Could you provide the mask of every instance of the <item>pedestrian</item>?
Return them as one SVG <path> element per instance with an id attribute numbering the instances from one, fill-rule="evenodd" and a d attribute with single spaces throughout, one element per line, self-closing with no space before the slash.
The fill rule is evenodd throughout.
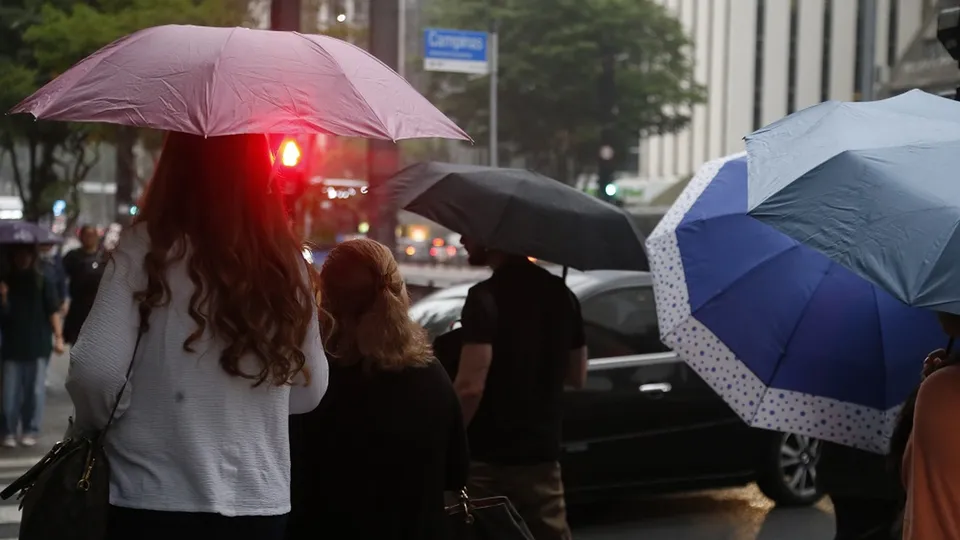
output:
<path id="1" fill-rule="evenodd" d="M 110 466 L 110 504 L 107 540 L 190 538 L 216 538 L 269 540 L 283 538 L 290 502 L 289 414 L 314 410 L 326 388 L 327 368 L 320 336 L 315 295 L 297 238 L 287 224 L 279 188 L 274 187 L 267 138 L 250 134 L 209 138 L 170 132 L 134 224 L 123 231 L 102 278 L 99 291 L 72 351 L 67 387 L 75 407 L 77 429 L 103 429 L 119 403 L 104 445 Z"/>
<path id="2" fill-rule="evenodd" d="M 62 353 L 64 349 L 60 315 L 61 299 L 57 290 L 56 277 L 50 268 L 40 262 L 36 246 L 20 245 L 12 247 L 9 271 L 0 284 L 0 314 L 3 339 L 0 345 L 2 360 L 2 405 L 4 422 L 2 444 L 5 448 L 15 448 L 18 442 L 25 447 L 35 446 L 41 429 L 46 390 L 45 383 L 46 366 L 52 352 Z"/>
<path id="3" fill-rule="evenodd" d="M 902 432 L 909 433 L 903 456 L 902 475 L 907 494 L 903 518 L 903 540 L 916 540 L 960 538 L 960 490 L 955 488 L 960 478 L 960 436 L 955 429 L 953 411 L 960 409 L 960 367 L 957 363 L 956 354 L 940 349 L 931 353 L 924 363 L 922 381 L 914 405 L 912 426 L 903 418 L 898 429 L 901 433 L 895 441 L 903 437 Z M 960 336 L 960 315 L 949 313 L 938 313 L 941 325 L 951 341 Z"/>
<path id="4" fill-rule="evenodd" d="M 834 507 L 835 523 L 835 540 L 893 540 L 900 516 L 903 490 L 899 480 L 888 466 L 886 456 L 830 442 L 822 441 L 821 454 L 817 467 L 819 487 L 830 497 Z"/>
<path id="5" fill-rule="evenodd" d="M 490 249 L 469 238 L 462 238 L 471 266 L 486 265 L 493 269 L 493 276 L 469 289 L 461 317 L 463 344 L 454 385 L 459 396 L 468 433 L 472 461 L 468 489 L 471 496 L 506 496 L 512 501 L 537 540 L 569 540 L 571 536 L 567 520 L 560 464 L 561 402 L 564 386 L 582 388 L 586 377 L 587 357 L 582 319 L 578 301 L 562 280 L 523 256 Z"/>
<path id="6" fill-rule="evenodd" d="M 101 247 L 100 237 L 96 228 L 90 225 L 83 225 L 79 231 L 81 246 L 66 254 L 63 258 L 63 266 L 65 273 L 69 280 L 69 295 L 70 301 L 64 324 L 64 340 L 71 345 L 75 343 L 81 328 L 93 305 L 106 262 L 106 256 L 104 251 Z"/>
<path id="7" fill-rule="evenodd" d="M 53 277 L 58 295 L 61 300 L 61 317 L 66 313 L 66 302 L 68 298 L 67 276 L 61 255 L 57 246 L 53 244 L 42 244 L 38 246 L 40 262 L 45 266 L 45 270 L 51 272 L 51 276 Z"/>
<path id="8" fill-rule="evenodd" d="M 322 329 L 331 366 L 329 391 L 316 411 L 292 418 L 294 429 L 294 508 L 287 540 L 325 538 L 397 540 L 437 540 L 451 538 L 444 506 L 444 491 L 459 492 L 466 483 L 468 462 L 465 436 L 459 403 L 444 369 L 434 360 L 425 331 L 408 317 L 409 300 L 399 268 L 388 248 L 370 239 L 356 239 L 339 244 L 326 256 L 320 275 Z"/>

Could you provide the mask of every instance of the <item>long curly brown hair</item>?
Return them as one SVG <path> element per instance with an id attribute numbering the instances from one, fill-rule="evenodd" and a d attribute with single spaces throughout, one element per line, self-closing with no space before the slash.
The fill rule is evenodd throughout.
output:
<path id="1" fill-rule="evenodd" d="M 360 363 L 367 369 L 395 370 L 427 365 L 434 359 L 425 331 L 408 316 L 409 298 L 397 263 L 389 249 L 377 242 L 369 239 L 357 239 L 338 244 L 326 257 L 319 276 L 320 294 L 320 326 L 325 339 L 325 349 L 331 361 L 346 365 Z"/>
<path id="2" fill-rule="evenodd" d="M 183 343 L 184 350 L 193 352 L 192 345 L 208 330 L 226 345 L 218 362 L 228 374 L 252 380 L 255 387 L 266 382 L 279 386 L 289 384 L 295 375 L 305 371 L 305 356 L 301 348 L 315 308 L 315 296 L 308 281 L 300 244 L 292 232 L 283 208 L 282 195 L 272 185 L 272 165 L 267 138 L 262 135 L 241 135 L 205 138 L 181 133 L 169 133 L 153 177 L 142 200 L 135 224 L 147 228 L 151 246 L 142 263 L 148 278 L 146 288 L 134 295 L 140 304 L 142 320 L 154 308 L 168 304 L 171 290 L 166 279 L 167 267 L 184 259 L 194 288 L 187 311 L 198 327 Z M 241 357 L 251 354 L 259 360 L 259 371 L 249 373 L 240 368 Z"/>

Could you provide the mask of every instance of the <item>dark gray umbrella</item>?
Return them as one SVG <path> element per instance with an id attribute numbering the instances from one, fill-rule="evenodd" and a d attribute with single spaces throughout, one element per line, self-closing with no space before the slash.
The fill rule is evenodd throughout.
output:
<path id="1" fill-rule="evenodd" d="M 12 221 L 2 220 L 0 223 L 0 244 L 58 244 L 63 242 L 63 239 L 52 232 L 36 224 L 24 221 Z"/>
<path id="2" fill-rule="evenodd" d="M 643 237 L 628 214 L 621 209 L 540 174 L 526 170 L 428 162 L 415 164 L 400 171 L 385 186 L 397 207 L 413 212 L 493 248 L 583 270 L 601 269 L 648 270 Z"/>

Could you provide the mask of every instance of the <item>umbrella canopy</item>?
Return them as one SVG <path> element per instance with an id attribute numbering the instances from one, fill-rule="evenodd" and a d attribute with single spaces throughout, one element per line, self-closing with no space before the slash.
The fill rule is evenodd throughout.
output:
<path id="1" fill-rule="evenodd" d="M 672 348 L 751 426 L 806 435 L 876 452 L 886 452 L 899 406 L 918 383 L 922 362 L 928 352 L 947 342 L 932 312 L 909 307 L 828 258 L 747 215 L 747 161 L 743 155 L 706 163 L 647 241 L 663 342 Z"/>
<path id="2" fill-rule="evenodd" d="M 145 29 L 118 40 L 87 57 L 16 106 L 11 113 L 30 113 L 41 119 L 86 122 L 102 122 L 211 136 L 251 133 L 318 133 L 392 140 L 433 137 L 469 140 L 469 136 L 425 99 L 399 75 L 359 47 L 328 36 L 239 28 L 221 28 L 181 25 L 167 25 Z"/>
<path id="3" fill-rule="evenodd" d="M 32 223 L 23 221 L 0 221 L 0 244 L 58 244 L 63 242 L 63 239 L 52 232 L 44 228 Z"/>
<path id="4" fill-rule="evenodd" d="M 960 234 L 960 182 L 956 181 L 960 164 L 960 103 L 916 90 L 884 101 L 857 103 L 828 102 L 794 114 L 747 137 L 749 161 L 749 214 L 815 249 L 880 286 L 907 304 L 960 314 Z"/>
<path id="5" fill-rule="evenodd" d="M 583 270 L 602 269 L 643 270 L 648 268 L 642 237 L 627 212 L 566 185 L 532 171 L 430 162 L 415 164 L 397 173 L 386 185 L 395 204 L 493 248 Z"/>

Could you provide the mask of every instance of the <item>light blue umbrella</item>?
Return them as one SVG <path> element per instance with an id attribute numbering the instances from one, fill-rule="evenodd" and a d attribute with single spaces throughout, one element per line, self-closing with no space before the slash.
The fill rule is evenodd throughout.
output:
<path id="1" fill-rule="evenodd" d="M 800 111 L 745 138 L 749 160 L 749 204 L 750 214 L 868 279 L 909 305 L 960 314 L 960 118 L 960 103 L 916 90 L 887 100 L 859 103 L 828 102 Z"/>
<path id="2" fill-rule="evenodd" d="M 919 382 L 921 362 L 928 352 L 946 341 L 932 312 L 906 306 L 877 287 L 814 250 L 747 215 L 747 164 L 744 156 L 711 161 L 702 168 L 647 240 L 662 341 L 676 351 L 749 425 L 808 436 L 879 452 L 886 452 L 898 407 Z"/>

